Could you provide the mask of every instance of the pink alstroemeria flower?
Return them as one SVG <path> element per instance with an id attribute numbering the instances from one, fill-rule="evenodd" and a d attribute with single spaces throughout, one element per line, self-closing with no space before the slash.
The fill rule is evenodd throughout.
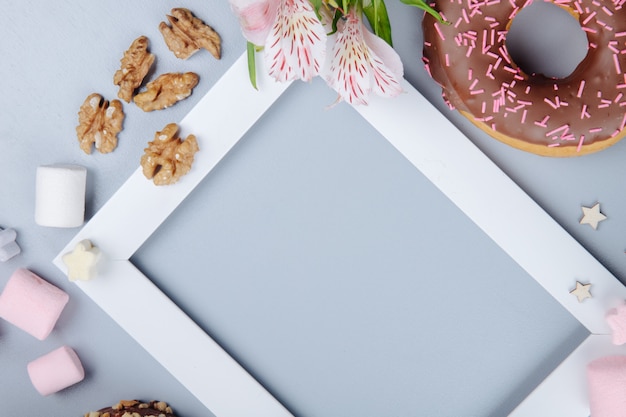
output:
<path id="1" fill-rule="evenodd" d="M 308 0 L 229 0 L 234 11 L 239 18 L 243 33 L 247 40 L 257 46 L 264 46 L 265 62 L 270 75 L 279 81 L 289 81 L 295 79 L 309 81 L 320 72 L 325 59 L 327 38 L 325 30 Z"/>
<path id="2" fill-rule="evenodd" d="M 384 97 L 394 97 L 403 92 L 399 82 L 403 75 L 403 66 L 399 56 L 389 44 L 366 29 L 362 21 L 362 16 L 353 9 L 348 14 L 343 22 L 339 21 L 338 30 L 331 40 L 333 44 L 332 52 L 328 59 L 325 75 L 326 83 L 339 94 L 338 101 L 344 100 L 352 104 L 367 104 L 368 95 L 372 92 Z"/>

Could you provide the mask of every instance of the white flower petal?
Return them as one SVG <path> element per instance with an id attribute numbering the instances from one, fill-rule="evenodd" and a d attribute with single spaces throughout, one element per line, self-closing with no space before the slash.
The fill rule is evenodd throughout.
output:
<path id="1" fill-rule="evenodd" d="M 275 22 L 277 17 L 277 11 L 281 0 L 229 0 L 232 8 L 236 15 L 238 16 L 244 37 L 253 44 L 260 46 L 264 45 L 271 28 Z"/>
<path id="2" fill-rule="evenodd" d="M 399 81 L 403 73 L 403 67 L 399 57 L 395 51 L 385 42 L 365 29 L 360 17 L 352 10 L 346 17 L 345 22 L 340 22 L 337 34 L 331 38 L 334 42 L 332 51 L 325 73 L 326 82 L 339 93 L 339 98 L 353 104 L 367 104 L 368 95 L 372 92 L 385 97 L 394 97 L 402 92 Z"/>
<path id="3" fill-rule="evenodd" d="M 309 81 L 315 76 L 319 74 L 325 58 L 326 50 L 326 34 L 323 26 L 317 17 L 308 0 L 283 0 L 277 12 L 278 16 L 267 38 L 265 45 L 265 60 L 270 75 L 279 81 L 286 81 L 297 79 Z"/>
<path id="4" fill-rule="evenodd" d="M 364 39 L 370 50 L 370 54 L 372 70 L 372 75 L 375 81 L 374 86 L 375 93 L 384 97 L 395 97 L 401 93 L 402 89 L 399 83 L 403 75 L 403 65 L 399 56 L 393 48 L 382 39 L 366 30 L 364 30 Z"/>
<path id="5" fill-rule="evenodd" d="M 334 37 L 334 43 L 326 77 L 327 83 L 339 93 L 340 98 L 352 104 L 367 104 L 366 98 L 371 88 L 367 65 L 367 49 L 365 44 L 362 40 L 362 23 L 351 13 L 345 22 L 340 22 L 337 33 Z"/>

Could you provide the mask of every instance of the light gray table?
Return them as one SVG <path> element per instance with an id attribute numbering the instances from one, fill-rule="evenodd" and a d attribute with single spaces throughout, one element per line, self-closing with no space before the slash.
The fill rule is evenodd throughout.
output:
<path id="1" fill-rule="evenodd" d="M 502 416 L 509 412 L 587 333 L 524 272 L 346 104 L 326 109 L 336 96 L 319 80 L 293 85 L 132 259 L 135 263 L 297 416 Z M 246 48 L 227 1 L 108 1 L 2 1 L 3 26 L 0 31 L 0 227 L 15 227 L 23 254 L 0 265 L 0 286 L 18 266 L 28 268 L 70 293 L 71 300 L 50 337 L 42 343 L 6 322 L 0 322 L 0 397 L 4 416 L 77 416 L 125 398 L 164 399 L 182 416 L 212 416 L 200 403 L 50 263 L 76 231 L 41 227 L 33 223 L 35 167 L 52 163 L 76 163 L 88 168 L 87 218 L 91 217 L 134 171 L 147 141 L 168 122 L 180 120 Z M 625 243 L 626 201 L 621 185 L 625 169 L 626 142 L 600 153 L 573 159 L 548 159 L 524 153 L 492 140 L 443 105 L 438 88 L 421 67 L 421 12 L 389 0 L 395 46 L 403 59 L 407 79 L 623 282 L 626 277 Z M 157 59 L 155 72 L 196 71 L 202 78 L 192 97 L 167 110 L 147 114 L 129 104 L 118 150 L 108 155 L 85 155 L 78 147 L 74 133 L 79 105 L 93 91 L 112 99 L 118 90 L 111 82 L 122 53 L 136 36 L 147 35 Z M 201 52 L 186 61 L 178 61 L 166 48 L 156 27 L 171 7 L 188 7 L 223 35 L 223 58 L 219 61 Z M 88 373 L 85 381 L 50 397 L 39 397 L 28 379 L 25 364 L 63 344 L 74 347 Z M 599 201 L 607 217 L 597 231 L 579 224 L 581 207 Z"/>

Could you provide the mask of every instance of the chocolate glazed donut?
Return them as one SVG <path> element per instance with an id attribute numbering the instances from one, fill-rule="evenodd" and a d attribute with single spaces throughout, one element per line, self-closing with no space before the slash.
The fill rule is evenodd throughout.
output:
<path id="1" fill-rule="evenodd" d="M 615 143 L 625 135 L 626 118 L 626 0 L 563 0 L 549 1 L 565 9 L 578 20 L 588 39 L 588 53 L 569 77 L 559 79 L 524 73 L 509 56 L 505 43 L 510 24 L 519 11 L 530 4 L 533 0 L 435 0 L 434 6 L 450 24 L 441 24 L 427 13 L 423 20 L 424 42 L 423 60 L 430 74 L 441 86 L 444 97 L 450 106 L 457 109 L 476 125 L 494 137 L 514 147 L 540 155 L 551 156 L 574 156 L 599 151 Z"/>

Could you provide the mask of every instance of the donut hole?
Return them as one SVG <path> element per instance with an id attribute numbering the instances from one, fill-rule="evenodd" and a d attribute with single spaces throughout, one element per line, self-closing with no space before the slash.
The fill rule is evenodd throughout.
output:
<path id="1" fill-rule="evenodd" d="M 526 74 L 535 75 L 542 75 L 549 78 L 562 79 L 573 73 L 576 68 L 585 57 L 588 50 L 588 40 L 578 21 L 568 11 L 550 2 L 535 2 L 520 11 L 512 21 L 505 41 L 507 49 L 512 59 Z"/>

